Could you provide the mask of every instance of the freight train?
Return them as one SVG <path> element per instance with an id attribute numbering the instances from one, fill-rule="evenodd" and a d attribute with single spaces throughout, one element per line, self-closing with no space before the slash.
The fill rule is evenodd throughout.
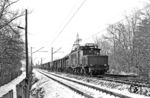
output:
<path id="1" fill-rule="evenodd" d="M 78 45 L 72 49 L 72 50 L 69 54 L 64 57 L 60 59 L 54 60 L 53 62 L 49 62 L 41 65 L 41 68 L 46 69 L 52 71 L 68 72 L 70 73 L 81 74 L 92 75 L 105 74 L 109 69 L 108 60 L 108 56 L 106 55 L 101 55 L 100 52 L 101 48 L 100 50 L 97 45 L 93 43 L 88 43 L 83 46 Z"/>

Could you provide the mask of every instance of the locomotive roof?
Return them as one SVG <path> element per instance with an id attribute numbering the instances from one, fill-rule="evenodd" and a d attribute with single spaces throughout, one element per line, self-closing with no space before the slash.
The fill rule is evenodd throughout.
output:
<path id="1" fill-rule="evenodd" d="M 92 49 L 90 48 L 94 49 L 98 49 L 99 51 L 99 48 L 94 46 L 80 46 L 80 48 L 78 48 L 83 50 L 84 49 Z"/>
<path id="2" fill-rule="evenodd" d="M 94 45 L 96 46 L 90 46 L 84 45 L 86 46 L 82 46 L 76 47 L 73 51 L 72 49 L 71 53 L 79 50 L 85 50 L 92 49 L 97 50 L 101 50 L 101 49 L 97 47 L 99 46 Z"/>

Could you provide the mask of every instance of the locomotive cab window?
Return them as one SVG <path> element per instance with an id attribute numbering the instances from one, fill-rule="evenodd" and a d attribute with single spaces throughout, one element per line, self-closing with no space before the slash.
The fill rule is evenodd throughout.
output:
<path id="1" fill-rule="evenodd" d="M 84 49 L 83 51 L 83 55 L 99 55 L 100 53 L 100 49 L 88 48 L 90 49 Z"/>

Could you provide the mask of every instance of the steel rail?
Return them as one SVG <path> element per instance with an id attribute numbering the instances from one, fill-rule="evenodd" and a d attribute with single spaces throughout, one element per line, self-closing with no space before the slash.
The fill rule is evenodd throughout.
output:
<path id="1" fill-rule="evenodd" d="M 92 85 L 87 84 L 77 81 L 73 80 L 68 78 L 62 77 L 58 75 L 50 73 L 47 73 L 57 77 L 70 81 L 76 83 L 90 88 L 95 89 L 99 91 L 107 94 L 112 95 L 116 97 L 123 98 L 131 98 L 131 97 L 121 94 L 116 93 L 111 91 L 109 91 L 105 89 L 100 88 Z M 38 71 L 41 73 L 44 73 L 42 72 Z M 47 74 L 47 76 L 48 76 L 48 75 Z M 92 96 L 91 95 L 91 97 L 92 97 Z M 89 97 L 88 96 L 88 98 L 89 98 Z"/>

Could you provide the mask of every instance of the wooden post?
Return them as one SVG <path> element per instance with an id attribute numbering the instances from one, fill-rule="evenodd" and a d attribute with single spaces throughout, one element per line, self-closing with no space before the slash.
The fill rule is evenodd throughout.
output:
<path id="1" fill-rule="evenodd" d="M 51 63 L 53 67 L 53 48 L 51 48 Z"/>
<path id="2" fill-rule="evenodd" d="M 29 80 L 28 69 L 29 65 L 28 60 L 28 33 L 27 35 L 28 31 L 27 33 L 28 28 L 28 24 L 27 19 L 28 19 L 27 14 L 27 8 L 25 11 L 25 42 L 26 56 L 26 98 L 29 98 Z"/>

